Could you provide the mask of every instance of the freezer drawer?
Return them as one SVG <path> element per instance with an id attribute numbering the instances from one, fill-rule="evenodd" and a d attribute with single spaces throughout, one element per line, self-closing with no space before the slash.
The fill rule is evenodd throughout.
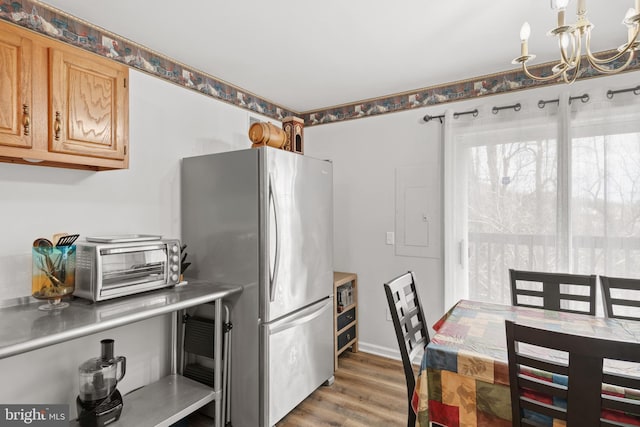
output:
<path id="1" fill-rule="evenodd" d="M 308 396 L 325 381 L 333 376 L 333 309 L 332 298 L 325 298 L 319 302 L 271 324 L 264 325 L 265 341 L 268 348 L 264 354 L 266 361 L 264 392 L 264 408 L 268 410 L 264 417 L 267 426 L 272 426 Z"/>

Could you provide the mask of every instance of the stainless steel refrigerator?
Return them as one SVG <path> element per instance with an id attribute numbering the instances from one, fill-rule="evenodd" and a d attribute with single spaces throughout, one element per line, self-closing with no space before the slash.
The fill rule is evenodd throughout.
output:
<path id="1" fill-rule="evenodd" d="M 192 264 L 187 272 L 193 278 L 243 285 L 244 291 L 230 302 L 233 331 L 231 352 L 231 422 L 234 427 L 272 426 L 323 383 L 333 381 L 333 267 L 332 262 L 333 214 L 332 163 L 268 147 L 183 158 L 181 168 L 181 217 L 182 239 Z"/>

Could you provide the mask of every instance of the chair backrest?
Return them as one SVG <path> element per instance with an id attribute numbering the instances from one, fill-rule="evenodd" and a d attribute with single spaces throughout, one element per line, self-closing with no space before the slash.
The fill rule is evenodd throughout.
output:
<path id="1" fill-rule="evenodd" d="M 640 279 L 619 278 L 604 276 L 600 276 L 600 281 L 602 288 L 606 317 L 636 320 L 640 320 Z"/>
<path id="2" fill-rule="evenodd" d="M 508 352 L 509 375 L 512 409 L 512 425 L 518 427 L 525 425 L 536 425 L 533 421 L 548 417 L 566 421 L 568 427 L 620 426 L 634 419 L 633 426 L 640 420 L 640 401 L 636 399 L 640 388 L 640 365 L 626 363 L 624 369 L 619 370 L 625 374 L 614 373 L 610 370 L 603 371 L 603 360 L 612 361 L 640 362 L 640 343 L 616 341 L 568 334 L 521 325 L 505 320 Z M 545 357 L 541 347 L 555 353 L 553 357 Z M 534 349 L 520 344 L 528 344 L 538 346 Z M 616 424 L 607 420 L 617 420 L 623 424 Z M 565 352 L 566 360 L 558 351 Z"/>
<path id="3" fill-rule="evenodd" d="M 584 314 L 595 315 L 596 281 L 596 275 L 584 275 L 527 271 L 509 269 L 510 277 L 512 302 L 513 306 L 523 306 Z M 537 282 L 537 290 L 530 287 L 522 287 L 517 286 L 522 282 Z"/>
<path id="4" fill-rule="evenodd" d="M 417 353 L 425 348 L 430 341 L 429 335 L 425 325 L 425 320 L 416 287 L 414 274 L 410 271 L 384 284 L 384 288 L 401 354 L 407 386 L 408 408 L 408 426 L 414 426 L 416 416 L 411 406 L 411 401 L 415 386 L 415 373 L 412 364 L 412 360 Z"/>

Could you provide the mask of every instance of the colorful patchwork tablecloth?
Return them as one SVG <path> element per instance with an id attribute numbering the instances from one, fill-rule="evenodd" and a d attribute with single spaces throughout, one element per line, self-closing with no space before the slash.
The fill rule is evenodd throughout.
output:
<path id="1" fill-rule="evenodd" d="M 414 396 L 414 407 L 418 415 L 418 427 L 429 427 L 429 421 L 448 427 L 507 427 L 511 426 L 511 410 L 505 328 L 504 321 L 508 319 L 523 324 L 562 332 L 620 340 L 640 341 L 640 322 L 618 320 L 578 314 L 461 300 L 434 325 L 435 333 L 424 354 Z M 555 427 L 551 419 L 549 426 Z"/>

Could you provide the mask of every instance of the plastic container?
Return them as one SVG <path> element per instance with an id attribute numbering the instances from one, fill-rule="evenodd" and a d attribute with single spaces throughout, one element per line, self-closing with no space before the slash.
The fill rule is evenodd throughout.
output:
<path id="1" fill-rule="evenodd" d="M 32 247 L 32 296 L 38 299 L 48 300 L 51 304 L 40 307 L 43 309 L 64 308 L 69 304 L 61 303 L 61 299 L 71 295 L 75 288 L 76 245 L 71 246 L 51 247 Z"/>

